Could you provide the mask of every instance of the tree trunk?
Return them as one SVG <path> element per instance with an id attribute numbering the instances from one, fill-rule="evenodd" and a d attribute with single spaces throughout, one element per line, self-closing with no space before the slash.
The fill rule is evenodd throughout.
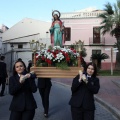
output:
<path id="1" fill-rule="evenodd" d="M 97 59 L 93 59 L 92 62 L 95 63 L 97 68 L 98 68 L 98 60 Z"/>
<path id="2" fill-rule="evenodd" d="M 101 60 L 98 60 L 97 66 L 99 70 L 100 68 L 101 70 Z"/>
<path id="3" fill-rule="evenodd" d="M 116 70 L 120 70 L 120 49 L 119 52 L 116 53 L 116 61 L 115 68 Z"/>
<path id="4" fill-rule="evenodd" d="M 118 37 L 117 40 L 117 44 L 118 52 L 116 54 L 116 61 L 115 68 L 116 70 L 120 70 L 120 37 Z"/>

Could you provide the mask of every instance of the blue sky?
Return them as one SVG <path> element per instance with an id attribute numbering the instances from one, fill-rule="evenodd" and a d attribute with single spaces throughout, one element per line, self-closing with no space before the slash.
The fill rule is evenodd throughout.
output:
<path id="1" fill-rule="evenodd" d="M 4 24 L 9 27 L 11 27 L 18 22 L 27 17 L 27 18 L 31 18 L 39 20 L 47 21 L 51 21 L 52 15 L 52 10 L 59 10 L 61 12 L 71 12 L 83 9 L 90 7 L 96 7 L 98 9 L 103 9 L 105 4 L 109 1 L 111 4 L 116 3 L 116 0 L 0 0 L 0 24 Z"/>

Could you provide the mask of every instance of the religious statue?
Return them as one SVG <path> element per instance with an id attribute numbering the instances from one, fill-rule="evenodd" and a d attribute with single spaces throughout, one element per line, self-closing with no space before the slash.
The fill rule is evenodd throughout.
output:
<path id="1" fill-rule="evenodd" d="M 53 20 L 52 24 L 50 28 L 51 42 L 52 46 L 58 46 L 62 47 L 63 46 L 65 41 L 64 40 L 64 25 L 62 21 L 60 19 L 60 15 L 61 15 L 59 11 L 55 10 L 52 12 Z"/>

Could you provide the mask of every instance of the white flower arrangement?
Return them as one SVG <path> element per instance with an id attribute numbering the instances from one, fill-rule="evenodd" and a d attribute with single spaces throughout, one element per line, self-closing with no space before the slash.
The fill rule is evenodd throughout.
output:
<path id="1" fill-rule="evenodd" d="M 66 50 L 66 48 L 62 48 L 59 46 L 55 46 L 51 49 L 42 49 L 38 54 L 36 58 L 38 64 L 41 63 L 52 64 L 50 65 L 55 64 L 59 63 L 57 64 L 62 64 L 64 62 L 66 64 L 71 63 L 72 65 L 75 64 L 73 65 L 77 64 L 77 58 L 79 55 L 80 54 L 75 51 L 77 50 L 67 48 Z"/>

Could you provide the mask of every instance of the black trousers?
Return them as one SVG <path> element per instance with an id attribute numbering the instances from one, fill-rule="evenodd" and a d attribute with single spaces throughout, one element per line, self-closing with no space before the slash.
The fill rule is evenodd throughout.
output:
<path id="1" fill-rule="evenodd" d="M 72 119 L 73 120 L 94 120 L 94 110 L 89 111 L 87 110 L 82 110 L 81 108 L 71 107 Z"/>
<path id="2" fill-rule="evenodd" d="M 39 92 L 41 96 L 43 108 L 44 108 L 44 113 L 47 114 L 48 114 L 49 106 L 49 97 L 51 86 L 49 87 L 43 88 L 39 88 Z"/>
<path id="3" fill-rule="evenodd" d="M 0 77 L 0 87 L 2 84 L 2 86 L 1 90 L 0 95 L 3 95 L 5 90 L 6 78 Z"/>
<path id="4" fill-rule="evenodd" d="M 29 110 L 25 111 L 21 111 L 23 112 L 19 111 L 11 111 L 10 118 L 9 120 L 33 120 L 35 114 L 35 110 Z"/>

